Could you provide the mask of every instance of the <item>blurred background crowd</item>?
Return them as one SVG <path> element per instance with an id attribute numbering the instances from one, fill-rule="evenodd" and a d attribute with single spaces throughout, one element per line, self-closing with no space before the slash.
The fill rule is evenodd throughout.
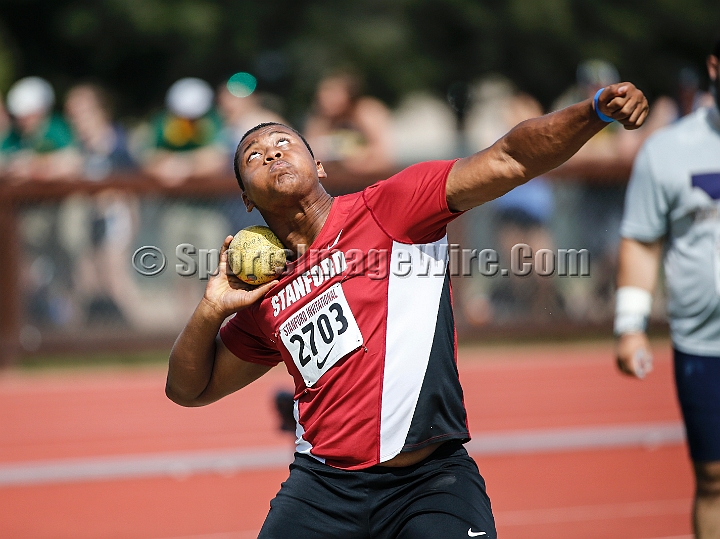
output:
<path id="1" fill-rule="evenodd" d="M 532 94 L 520 90 L 510 79 L 499 74 L 485 76 L 449 93 L 446 99 L 425 92 L 405 96 L 395 109 L 365 93 L 362 74 L 346 69 L 335 70 L 319 80 L 311 107 L 295 122 L 283 117 L 280 96 L 256 91 L 258 82 L 251 73 L 239 72 L 214 87 L 199 77 L 184 77 L 174 82 L 165 93 L 164 107 L 149 117 L 134 121 L 117 118 L 109 90 L 96 82 L 82 82 L 71 86 L 60 100 L 49 80 L 30 75 L 12 83 L 0 108 L 0 182 L 71 180 L 97 181 L 140 172 L 169 188 L 187 182 L 228 175 L 237 143 L 245 132 L 261 122 L 282 122 L 303 132 L 321 161 L 339 166 L 342 175 L 378 177 L 420 160 L 456 158 L 489 146 L 517 123 L 592 97 L 597 90 L 621 80 L 615 65 L 602 59 L 589 59 L 578 64 L 575 81 L 546 110 Z M 679 73 L 677 94 L 655 98 L 647 125 L 637 132 L 625 131 L 613 125 L 581 150 L 575 161 L 630 163 L 646 136 L 701 106 L 713 106 L 713 96 L 700 88 L 700 74 L 688 68 Z"/>
<path id="2" fill-rule="evenodd" d="M 451 232 L 456 242 L 469 249 L 496 248 L 505 268 L 512 245 L 523 242 L 537 249 L 588 249 L 591 262 L 590 277 L 485 277 L 477 273 L 455 281 L 460 330 L 468 337 L 493 328 L 526 328 L 611 327 L 614 268 L 624 188 L 635 153 L 652 132 L 703 106 L 713 106 L 702 64 L 720 20 L 720 8 L 711 2 L 626 7 L 623 2 L 494 2 L 407 0 L 389 6 L 375 1 L 264 3 L 211 0 L 103 2 L 5 2 L 0 7 L 0 142 L 0 197 L 11 197 L 19 247 L 18 282 L 9 284 L 20 294 L 21 318 L 15 322 L 21 350 L 32 353 L 57 334 L 81 340 L 91 334 L 126 340 L 138 335 L 172 335 L 182 326 L 204 285 L 196 276 L 182 278 L 174 270 L 176 245 L 193 244 L 196 260 L 240 228 L 262 222 L 258 213 L 246 214 L 232 176 L 232 157 L 242 133 L 260 122 L 279 121 L 299 129 L 329 170 L 328 190 L 334 195 L 354 191 L 418 161 L 461 157 L 488 146 L 519 122 L 592 97 L 598 88 L 630 79 L 647 92 L 653 109 L 646 126 L 632 133 L 612 124 L 581 150 L 561 173 L 539 178 L 466 215 Z M 168 268 L 153 279 L 136 274 L 130 262 L 132 253 L 142 245 L 158 245 L 168 256 Z M 32 185 L 68 186 L 40 198 Z M 158 187 L 149 194 L 139 186 L 143 181 Z"/>

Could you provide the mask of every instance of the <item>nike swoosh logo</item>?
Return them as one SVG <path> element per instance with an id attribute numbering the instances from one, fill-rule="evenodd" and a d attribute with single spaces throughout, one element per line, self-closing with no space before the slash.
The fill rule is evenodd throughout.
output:
<path id="1" fill-rule="evenodd" d="M 472 532 L 472 528 L 471 527 L 468 531 L 468 536 L 472 537 L 483 536 L 481 535 L 486 535 L 486 532 Z"/>
<path id="2" fill-rule="evenodd" d="M 327 248 L 330 249 L 335 246 L 338 242 L 343 231 L 342 228 L 333 242 L 332 244 L 329 244 Z"/>
<path id="3" fill-rule="evenodd" d="M 334 343 L 333 345 L 326 355 L 322 362 L 321 361 L 317 361 L 317 365 L 318 369 L 322 369 L 324 366 L 327 360 L 335 345 Z"/>

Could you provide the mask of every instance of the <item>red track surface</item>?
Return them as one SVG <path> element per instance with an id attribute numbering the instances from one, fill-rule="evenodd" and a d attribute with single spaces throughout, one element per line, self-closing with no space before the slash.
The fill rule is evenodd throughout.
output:
<path id="1" fill-rule="evenodd" d="M 126 370 L 96 370 L 34 374 L 7 372 L 0 375 L 0 465 L 59 459 L 290 445 L 290 439 L 278 432 L 270 401 L 275 389 L 290 385 L 282 367 L 236 395 L 203 409 L 183 409 L 164 398 L 164 372 L 157 368 Z M 606 538 L 631 539 L 689 537 L 692 476 L 684 445 L 672 445 L 655 448 L 627 448 L 476 457 L 491 495 L 500 537 L 544 539 Z M 286 466 L 224 475 L 208 473 L 170 478 L 150 478 L 25 485 L 0 487 L 0 538 L 43 538 L 108 538 L 163 539 L 167 538 L 248 539 L 256 536 L 272 497 L 287 474 Z M 668 344 L 656 348 L 656 370 L 644 382 L 628 379 L 615 373 L 609 344 L 462 349 L 459 364 L 473 433 L 610 425 L 680 420 L 673 387 Z"/>

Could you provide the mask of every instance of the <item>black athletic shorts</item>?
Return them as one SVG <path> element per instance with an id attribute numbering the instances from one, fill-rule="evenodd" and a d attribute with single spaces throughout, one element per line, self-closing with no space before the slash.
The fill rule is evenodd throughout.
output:
<path id="1" fill-rule="evenodd" d="M 677 391 L 686 429 L 689 448 L 692 460 L 696 462 L 705 462 L 720 461 L 720 357 L 697 356 L 674 350 L 674 366 Z"/>
<path id="2" fill-rule="evenodd" d="M 290 474 L 271 503 L 271 507 L 258 539 L 428 539 L 477 537 L 481 539 L 496 539 L 495 525 L 483 478 L 460 442 L 451 441 L 444 444 L 426 459 L 412 466 L 402 468 L 374 467 L 363 470 L 350 471 L 333 468 L 305 455 L 297 454 L 290 468 Z"/>

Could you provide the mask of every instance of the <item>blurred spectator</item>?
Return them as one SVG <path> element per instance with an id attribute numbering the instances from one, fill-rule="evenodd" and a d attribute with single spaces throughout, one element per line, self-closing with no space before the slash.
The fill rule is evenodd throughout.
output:
<path id="1" fill-rule="evenodd" d="M 130 169 L 135 166 L 128 150 L 126 132 L 120 125 L 113 123 L 109 96 L 105 90 L 95 84 L 81 84 L 74 87 L 68 92 L 65 103 L 65 112 L 67 119 L 72 127 L 84 162 L 83 171 L 86 178 L 93 180 L 103 179 L 111 173 Z"/>
<path id="2" fill-rule="evenodd" d="M 456 157 L 459 145 L 455 114 L 446 101 L 425 93 L 413 93 L 403 98 L 398 108 L 393 112 L 392 123 L 392 145 L 395 160 L 399 166 L 405 166 L 422 161 L 437 159 L 449 159 Z"/>
<path id="3" fill-rule="evenodd" d="M 4 141 L 10 132 L 11 128 L 11 119 L 4 104 L 4 100 L 0 97 L 0 141 Z"/>
<path id="4" fill-rule="evenodd" d="M 258 124 L 268 122 L 287 123 L 279 114 L 264 107 L 260 96 L 254 92 L 242 97 L 237 96 L 232 93 L 226 84 L 222 84 L 218 89 L 217 97 L 218 109 L 223 121 L 223 140 L 230 164 L 234 155 L 238 142 L 247 131 Z"/>
<path id="5" fill-rule="evenodd" d="M 315 97 L 314 109 L 305 126 L 304 133 L 320 161 L 337 162 L 349 171 L 358 174 L 372 174 L 389 171 L 393 165 L 393 158 L 390 145 L 391 134 L 390 113 L 387 107 L 377 99 L 361 95 L 361 87 L 359 78 L 349 73 L 342 73 L 328 76 L 320 82 Z"/>
<path id="6" fill-rule="evenodd" d="M 74 322 L 83 326 L 97 326 L 121 323 L 126 324 L 131 320 L 124 309 L 127 299 L 131 295 L 129 275 L 133 267 L 123 262 L 130 259 L 132 243 L 138 231 L 139 221 L 139 204 L 135 196 L 115 189 L 106 189 L 94 195 L 76 194 L 69 196 L 61 202 L 58 215 L 56 245 L 65 252 L 71 270 L 70 275 L 75 316 Z"/>
<path id="7" fill-rule="evenodd" d="M 171 86 L 166 95 L 166 109 L 152 121 L 149 147 L 143 159 L 143 169 L 167 186 L 179 185 L 192 177 L 205 177 L 227 174 L 227 163 L 221 137 L 221 121 L 213 106 L 214 93 L 209 83 L 197 78 L 184 78 L 177 81 Z"/>
<path id="8" fill-rule="evenodd" d="M 695 479 L 695 493 L 692 518 L 695 539 L 717 539 L 720 535 L 720 284 L 719 276 L 720 200 L 720 41 L 720 33 L 706 61 L 708 73 L 716 100 L 710 108 L 701 108 L 650 138 L 638 154 L 629 183 L 624 208 L 617 274 L 617 300 L 614 332 L 617 337 L 616 360 L 621 372 L 643 379 L 652 369 L 651 349 L 647 334 L 647 322 L 652 313 L 653 296 L 661 266 L 668 295 L 666 307 L 670 324 L 675 380 L 675 390 L 682 413 Z"/>
<path id="9" fill-rule="evenodd" d="M 575 316 L 590 319 L 607 319 L 611 314 L 612 288 L 612 275 L 615 264 L 616 245 L 621 216 L 624 186 L 616 182 L 600 180 L 591 185 L 581 176 L 575 180 L 556 185 L 556 195 L 565 211 L 556 229 L 559 235 L 558 242 L 566 248 L 589 249 L 592 263 L 591 281 L 583 282 L 584 286 L 571 288 L 568 307 Z M 551 107 L 556 110 L 593 97 L 598 89 L 621 81 L 616 67 L 606 61 L 594 59 L 580 63 L 576 72 L 576 83 L 563 93 Z M 607 126 L 580 149 L 568 162 L 579 166 L 582 171 L 618 162 L 620 158 L 620 145 L 617 139 L 622 127 L 614 121 Z M 572 225 L 581 219 L 593 225 L 580 227 Z"/>
<path id="10" fill-rule="evenodd" d="M 605 161 L 621 161 L 628 164 L 632 162 L 643 141 L 654 131 L 674 121 L 677 117 L 677 108 L 672 99 L 665 95 L 655 100 L 644 126 L 637 130 L 623 130 L 618 123 L 612 123 L 581 148 L 571 160 L 573 163 Z M 620 76 L 615 66 L 604 60 L 592 59 L 583 62 L 578 66 L 576 74 L 576 83 L 563 93 L 555 102 L 552 108 L 556 110 L 593 97 L 598 90 L 612 84 L 620 82 Z"/>
<path id="11" fill-rule="evenodd" d="M 692 67 L 686 67 L 681 69 L 678 75 L 678 88 L 677 92 L 678 112 L 679 117 L 685 116 L 700 108 L 711 108 L 713 105 L 713 98 L 710 92 L 702 91 L 700 87 L 700 75 L 696 69 Z"/>
<path id="12" fill-rule="evenodd" d="M 575 280 L 568 306 L 575 316 L 596 320 L 606 319 L 612 315 L 613 292 L 614 288 L 613 280 L 625 185 L 613 178 L 596 178 L 589 184 L 582 174 L 618 165 L 629 167 L 643 141 L 655 130 L 673 121 L 677 116 L 677 109 L 671 98 L 663 97 L 654 102 L 644 127 L 633 131 L 624 130 L 617 121 L 610 124 L 587 143 L 568 161 L 568 165 L 577 166 L 581 175 L 575 181 L 556 184 L 555 193 L 560 205 L 566 210 L 555 228 L 558 241 L 564 247 L 589 250 L 592 262 L 591 280 L 583 283 Z M 582 62 L 577 68 L 576 83 L 558 98 L 552 108 L 556 110 L 586 99 L 591 99 L 599 89 L 620 81 L 620 75 L 612 64 L 603 60 L 593 59 Z M 575 225 L 580 219 L 593 225 L 579 227 Z"/>
<path id="13" fill-rule="evenodd" d="M 620 81 L 620 76 L 615 66 L 605 60 L 592 59 L 582 62 L 578 67 L 576 73 L 576 83 L 566 90 L 552 105 L 552 110 L 558 110 L 587 99 L 592 98 L 599 89 Z M 574 157 L 573 162 L 594 159 L 617 159 L 618 153 L 617 135 L 619 131 L 619 124 L 613 122 L 583 146 Z"/>
<path id="14" fill-rule="evenodd" d="M 39 77 L 26 77 L 16 82 L 10 89 L 7 96 L 7 108 L 13 119 L 12 125 L 0 148 L 3 156 L 5 174 L 13 179 L 20 180 L 36 179 L 41 180 L 70 179 L 76 177 L 80 171 L 81 161 L 78 153 L 74 146 L 71 130 L 62 118 L 52 112 L 55 101 L 55 94 L 51 85 L 45 80 Z"/>
<path id="15" fill-rule="evenodd" d="M 475 151 L 486 148 L 491 145 L 519 122 L 538 114 L 539 105 L 529 95 L 527 100 L 519 95 L 515 85 L 506 77 L 499 75 L 491 75 L 471 85 L 470 91 L 470 101 L 465 120 L 465 130 L 464 134 L 471 149 Z"/>
<path id="16" fill-rule="evenodd" d="M 494 236 L 488 239 L 500 254 L 500 267 L 510 268 L 510 254 L 514 245 L 527 244 L 534 253 L 541 249 L 554 249 L 554 242 L 549 229 L 554 207 L 552 186 L 544 177 L 538 177 L 516 188 L 489 204 L 494 214 L 487 225 L 494 232 Z M 488 291 L 472 292 L 466 310 L 472 322 L 479 325 L 489 322 L 504 323 L 527 319 L 542 321 L 552 314 L 554 320 L 563 314 L 563 300 L 557 288 L 555 279 L 532 274 L 522 277 L 512 275 L 492 280 Z M 472 103 L 465 122 L 466 137 L 471 149 L 476 150 L 488 147 L 518 123 L 543 114 L 542 106 L 532 96 L 518 91 L 511 82 L 502 77 L 492 76 L 476 84 L 472 90 Z M 481 305 L 489 297 L 490 305 Z"/>
<path id="17" fill-rule="evenodd" d="M 128 292 L 127 287 L 115 285 L 122 280 L 117 275 L 131 271 L 126 264 L 118 264 L 118 256 L 128 258 L 130 243 L 137 230 L 138 202 L 132 194 L 111 190 L 105 190 L 93 196 L 74 195 L 61 202 L 58 226 L 60 243 L 68 253 L 73 265 L 73 286 L 77 293 L 78 311 L 82 313 L 86 324 L 117 322 L 125 319 L 121 307 Z M 83 160 L 83 173 L 88 180 L 102 180 L 112 173 L 126 171 L 135 167 L 128 150 L 125 129 L 113 123 L 109 95 L 101 88 L 93 84 L 80 84 L 69 90 L 65 103 L 66 116 L 74 131 Z"/>

